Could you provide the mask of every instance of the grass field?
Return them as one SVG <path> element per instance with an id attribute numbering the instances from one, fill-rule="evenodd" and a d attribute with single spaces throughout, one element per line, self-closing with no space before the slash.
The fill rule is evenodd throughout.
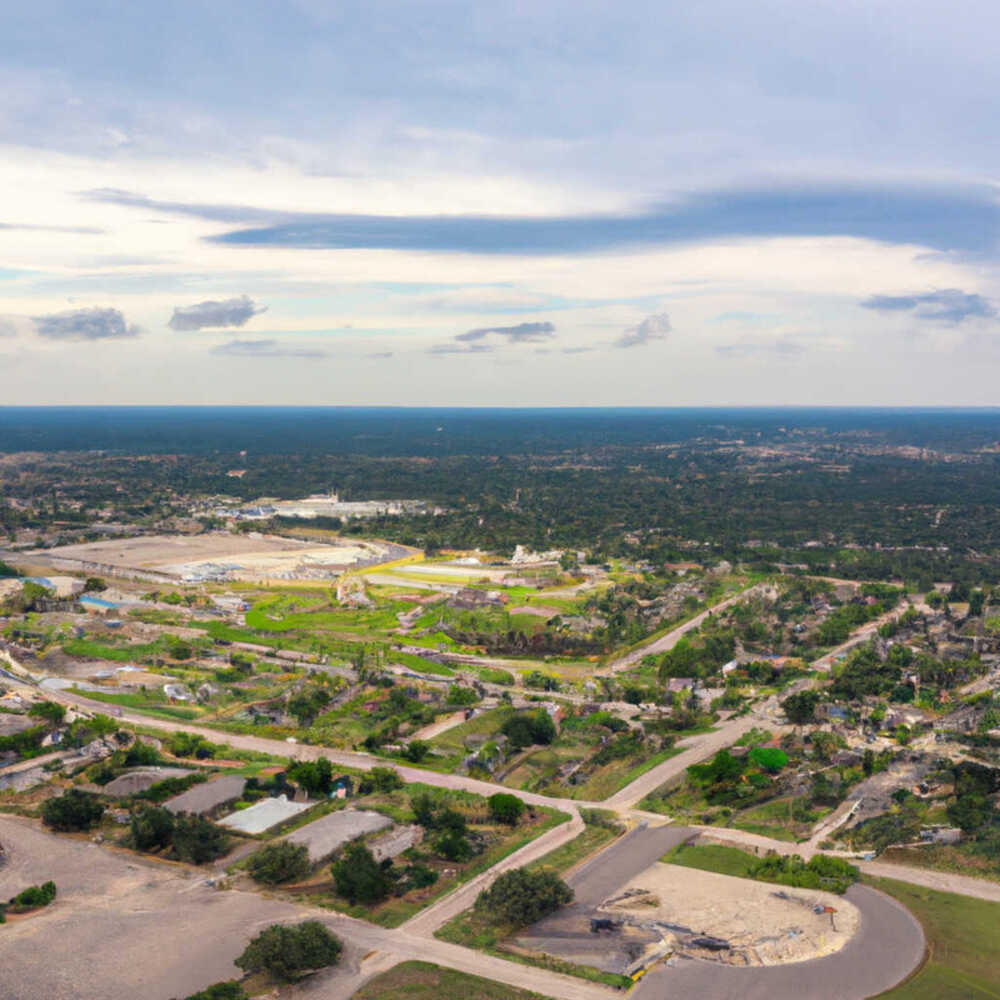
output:
<path id="1" fill-rule="evenodd" d="M 718 845 L 692 845 L 680 844 L 660 859 L 665 863 L 680 865 L 701 870 L 739 877 L 749 877 L 750 868 L 757 859 L 752 855 L 740 849 Z"/>
<path id="2" fill-rule="evenodd" d="M 929 959 L 919 972 L 907 982 L 880 996 L 886 1000 L 1000 1000 L 1000 904 L 933 890 L 891 880 L 869 880 L 872 885 L 894 897 L 911 911 L 921 922 L 928 942 Z"/>
<path id="3" fill-rule="evenodd" d="M 372 979 L 353 995 L 352 1000 L 545 1000 L 542 995 L 420 961 L 407 961 Z"/>

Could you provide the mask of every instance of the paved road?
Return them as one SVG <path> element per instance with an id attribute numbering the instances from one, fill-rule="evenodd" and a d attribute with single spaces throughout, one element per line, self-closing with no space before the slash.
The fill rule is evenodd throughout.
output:
<path id="1" fill-rule="evenodd" d="M 693 960 L 679 961 L 674 967 L 659 965 L 643 979 L 632 994 L 633 1000 L 676 1000 L 683 998 L 713 1000 L 862 1000 L 887 990 L 908 976 L 923 960 L 926 946 L 922 928 L 912 915 L 893 899 L 872 889 L 857 885 L 848 890 L 847 897 L 861 912 L 861 925 L 855 936 L 839 952 L 811 961 L 780 966 L 740 968 Z"/>

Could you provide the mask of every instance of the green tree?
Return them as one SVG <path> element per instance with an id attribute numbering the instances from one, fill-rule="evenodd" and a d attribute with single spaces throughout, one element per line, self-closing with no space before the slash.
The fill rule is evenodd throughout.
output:
<path id="1" fill-rule="evenodd" d="M 225 854 L 229 846 L 229 838 L 221 828 L 200 816 L 183 813 L 175 818 L 175 827 L 172 840 L 174 853 L 179 860 L 195 864 L 201 864 L 217 859 Z"/>
<path id="2" fill-rule="evenodd" d="M 497 793 L 489 797 L 488 801 L 491 818 L 498 822 L 504 823 L 512 826 L 518 823 L 525 810 L 525 804 L 519 797 L 510 793 Z"/>
<path id="3" fill-rule="evenodd" d="M 175 818 L 166 808 L 147 804 L 132 816 L 130 828 L 132 843 L 138 850 L 147 851 L 165 848 L 171 844 L 175 827 Z"/>
<path id="4" fill-rule="evenodd" d="M 308 850 L 305 844 L 297 844 L 284 840 L 277 840 L 269 843 L 250 856 L 247 862 L 247 868 L 254 880 L 267 884 L 278 884 L 293 881 L 299 881 L 308 875 L 311 869 Z"/>
<path id="5" fill-rule="evenodd" d="M 379 863 L 368 848 L 362 844 L 353 844 L 346 849 L 342 857 L 331 866 L 337 892 L 350 903 L 377 904 L 389 896 L 395 884 L 391 871 L 392 863 L 390 859 Z"/>
<path id="6" fill-rule="evenodd" d="M 54 726 L 60 725 L 63 721 L 65 717 L 66 711 L 65 707 L 57 703 L 49 701 L 42 701 L 32 705 L 28 713 L 31 717 L 42 719 Z"/>
<path id="7" fill-rule="evenodd" d="M 487 915 L 496 923 L 512 928 L 521 928 L 536 922 L 572 900 L 574 892 L 555 872 L 547 869 L 533 870 L 519 868 L 501 874 L 490 887 L 480 893 L 475 905 L 476 909 Z"/>
<path id="8" fill-rule="evenodd" d="M 105 581 L 100 577 L 87 577 L 83 588 L 85 593 L 96 592 L 101 592 L 107 589 Z"/>
<path id="9" fill-rule="evenodd" d="M 72 787 L 59 797 L 49 799 L 42 805 L 42 817 L 45 824 L 54 830 L 65 832 L 87 831 L 99 823 L 106 808 L 95 795 Z"/>
<path id="10" fill-rule="evenodd" d="M 273 924 L 254 937 L 240 956 L 235 959 L 235 964 L 247 973 L 266 972 L 278 980 L 289 982 L 296 980 L 306 973 L 331 966 L 339 961 L 342 950 L 341 941 L 318 921 L 312 920 L 294 926 Z"/>
<path id="11" fill-rule="evenodd" d="M 795 725 L 805 725 L 815 720 L 815 710 L 820 700 L 820 696 L 818 692 L 811 690 L 805 690 L 791 695 L 785 699 L 781 703 L 789 722 Z"/>

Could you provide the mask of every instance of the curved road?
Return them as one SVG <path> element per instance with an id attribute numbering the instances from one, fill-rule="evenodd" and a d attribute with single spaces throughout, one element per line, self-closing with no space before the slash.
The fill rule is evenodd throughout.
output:
<path id="1" fill-rule="evenodd" d="M 680 962 L 673 967 L 659 965 L 645 977 L 632 995 L 635 1000 L 664 1000 L 683 997 L 711 1000 L 863 1000 L 893 987 L 909 975 L 922 961 L 926 948 L 922 927 L 913 916 L 895 900 L 871 888 L 856 885 L 847 891 L 847 898 L 861 911 L 861 926 L 853 938 L 839 952 L 811 961 L 780 966 L 741 968 L 691 960 Z"/>

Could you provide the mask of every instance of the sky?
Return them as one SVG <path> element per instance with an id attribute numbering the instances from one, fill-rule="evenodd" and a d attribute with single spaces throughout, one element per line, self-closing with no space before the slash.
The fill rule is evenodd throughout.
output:
<path id="1" fill-rule="evenodd" d="M 757 0 L 482 3 L 446 0 L 223 0 L 163 3 L 35 0 L 3 7 L 0 62 L 0 404 L 551 405 L 996 405 L 1000 355 L 1000 6 L 992 0 Z"/>

